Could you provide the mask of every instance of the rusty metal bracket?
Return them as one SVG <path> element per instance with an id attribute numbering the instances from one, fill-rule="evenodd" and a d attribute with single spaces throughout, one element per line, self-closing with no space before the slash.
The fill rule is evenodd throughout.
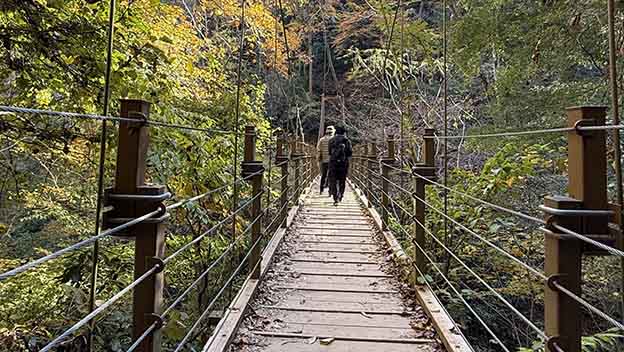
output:
<path id="1" fill-rule="evenodd" d="M 615 212 L 611 210 L 603 210 L 581 209 L 560 209 L 549 207 L 544 205 L 540 205 L 539 208 L 541 210 L 545 213 L 550 215 L 549 218 L 554 216 L 573 217 L 591 217 L 612 216 Z"/>
<path id="2" fill-rule="evenodd" d="M 146 261 L 147 266 L 149 266 L 157 268 L 155 274 L 161 273 L 165 268 L 165 263 L 162 258 L 156 257 L 148 257 L 147 256 Z"/>
<path id="3" fill-rule="evenodd" d="M 124 194 L 108 193 L 106 198 L 113 200 L 141 201 L 160 202 L 164 201 L 171 198 L 172 194 L 170 192 L 166 192 L 162 194 L 153 195 L 131 194 Z"/>
<path id="4" fill-rule="evenodd" d="M 589 131 L 583 131 L 582 127 L 593 126 L 595 125 L 595 121 L 591 119 L 582 119 L 575 122 L 573 127 L 575 131 L 575 133 L 581 136 L 585 137 L 589 137 L 590 135 Z"/>
<path id="5" fill-rule="evenodd" d="M 164 318 L 160 315 L 155 313 L 151 313 L 146 315 L 147 320 L 149 325 L 156 323 L 155 324 L 155 329 L 158 330 L 162 328 L 165 324 Z"/>
<path id="6" fill-rule="evenodd" d="M 383 158 L 380 160 L 383 165 L 392 165 L 396 163 L 396 159 L 395 158 L 391 158 L 385 157 L 387 158 Z"/>
<path id="7" fill-rule="evenodd" d="M 252 175 L 256 174 L 260 175 L 260 174 L 264 173 L 265 169 L 262 161 L 248 161 L 242 163 L 242 167 L 241 174 L 243 178 L 246 178 L 251 176 Z"/>
<path id="8" fill-rule="evenodd" d="M 550 338 L 549 336 L 545 343 L 549 351 L 565 352 L 559 347 L 560 340 L 561 340 L 559 336 L 551 336 Z"/>
<path id="9" fill-rule="evenodd" d="M 556 285 L 555 286 L 555 282 L 560 283 L 562 282 L 558 279 L 560 279 L 566 276 L 565 275 L 559 274 L 552 274 L 554 275 L 550 275 L 546 280 L 546 284 L 551 290 L 555 291 L 559 291 Z"/>

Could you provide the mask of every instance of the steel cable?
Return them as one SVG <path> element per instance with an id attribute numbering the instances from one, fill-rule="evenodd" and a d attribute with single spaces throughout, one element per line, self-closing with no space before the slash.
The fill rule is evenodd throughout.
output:
<path id="1" fill-rule="evenodd" d="M 133 282 L 94 310 L 82 319 L 52 341 L 42 348 L 39 352 L 44 352 L 51 351 L 51 349 L 60 343 L 66 338 L 72 334 L 81 327 L 85 325 L 100 313 L 111 305 L 128 292 L 157 271 L 161 269 L 160 264 L 156 264 L 155 266 L 148 270 Z"/>
<path id="2" fill-rule="evenodd" d="M 110 236 L 123 230 L 140 223 L 161 213 L 161 209 L 158 209 L 142 216 L 102 232 L 98 235 L 89 238 L 45 256 L 33 261 L 8 271 L 0 274 L 0 282 L 8 278 L 15 276 L 53 259 L 57 258 L 67 253 L 74 251 L 105 237 Z"/>
<path id="3" fill-rule="evenodd" d="M 523 262 L 511 254 L 475 232 L 442 212 L 438 209 L 434 207 L 423 199 L 414 194 L 413 193 L 413 197 L 417 199 L 431 209 L 440 214 L 446 218 L 454 224 L 478 239 L 485 243 L 489 246 L 510 259 L 518 264 L 536 275 L 542 279 L 546 280 L 547 278 L 543 273 Z"/>
<path id="4" fill-rule="evenodd" d="M 480 276 L 473 270 L 450 249 L 432 233 L 430 229 L 424 226 L 418 219 L 414 218 L 414 221 L 439 245 L 482 284 L 500 300 L 505 305 L 522 320 L 532 329 L 544 339 L 549 337 L 529 319 L 517 309 L 498 292 L 492 287 Z M 415 241 L 414 237 L 408 234 L 411 240 Z"/>
<path id="5" fill-rule="evenodd" d="M 511 352 L 502 342 L 498 337 L 485 322 L 477 312 L 472 307 L 465 299 L 461 294 L 439 268 L 418 242 L 412 241 L 413 243 L 425 257 L 442 278 L 455 294 L 472 314 L 501 347 L 507 352 Z M 410 263 L 419 273 L 423 280 L 427 281 L 426 277 L 414 262 L 411 258 L 407 257 Z M 401 226 L 399 226 L 403 232 L 407 234 L 411 239 L 411 235 Z"/>
<path id="6" fill-rule="evenodd" d="M 235 216 L 243 210 L 247 208 L 252 202 L 263 194 L 263 192 L 259 192 L 258 194 L 251 198 L 237 209 L 212 227 L 191 241 L 184 245 L 176 251 L 163 260 L 165 264 L 196 243 L 200 241 L 205 237 L 213 232 L 217 229 Z"/>
<path id="7" fill-rule="evenodd" d="M 611 317 L 588 302 L 582 298 L 570 291 L 568 289 L 561 285 L 556 281 L 552 281 L 552 283 L 555 288 L 586 308 L 590 311 L 596 314 L 609 322 L 620 330 L 624 331 L 624 325 Z"/>
<path id="8" fill-rule="evenodd" d="M 624 258 L 624 252 L 617 249 L 594 240 L 557 224 L 552 224 L 551 226 L 556 229 L 566 234 L 574 237 L 585 242 L 604 250 L 615 256 Z M 548 233 L 550 230 L 547 228 L 543 228 L 544 231 Z"/>
<path id="9" fill-rule="evenodd" d="M 174 352 L 179 352 L 184 346 L 187 343 L 193 332 L 198 327 L 201 322 L 212 309 L 214 305 L 221 297 L 227 288 L 242 269 L 244 264 L 248 261 L 249 257 L 256 247 L 260 242 L 263 237 L 261 235 L 256 241 L 250 248 L 241 262 L 232 274 L 218 292 L 187 333 L 183 338 L 181 342 L 175 348 Z M 255 270 L 255 267 L 251 270 L 251 271 Z M 257 264 L 258 264 L 262 261 L 260 260 Z"/>
<path id="10" fill-rule="evenodd" d="M 465 193 L 443 185 L 434 181 L 428 179 L 420 175 L 415 175 L 418 177 L 424 179 L 433 184 L 455 193 L 466 197 L 470 199 L 480 203 L 491 208 L 522 218 L 526 220 L 533 221 L 542 224 L 546 224 L 545 220 L 517 211 L 500 206 L 478 198 Z"/>
<path id="11" fill-rule="evenodd" d="M 20 107 L 0 105 L 0 111 L 15 113 L 20 113 L 68 118 L 118 122 L 143 123 L 143 121 L 138 119 L 113 116 L 108 116 L 93 114 L 77 113 L 57 111 Z M 196 131 L 214 134 L 239 134 L 235 132 L 216 129 L 204 128 L 190 126 L 178 124 L 174 124 L 150 120 L 144 121 L 144 124 L 160 127 Z"/>

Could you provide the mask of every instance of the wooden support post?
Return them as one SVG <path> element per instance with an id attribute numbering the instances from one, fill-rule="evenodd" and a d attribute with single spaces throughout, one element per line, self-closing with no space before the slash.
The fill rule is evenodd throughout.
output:
<path id="1" fill-rule="evenodd" d="M 390 167 L 394 164 L 395 160 L 395 148 L 394 135 L 389 135 L 387 142 L 387 152 L 386 157 L 382 159 L 382 203 L 382 230 L 387 230 L 388 228 L 389 215 L 388 210 L 390 206 L 390 200 L 389 196 L 390 192 L 389 182 L 390 176 Z"/>
<path id="2" fill-rule="evenodd" d="M 301 185 L 301 161 L 303 154 L 299 149 L 299 144 L 296 135 L 291 142 L 291 158 L 294 162 L 295 166 L 294 167 L 294 200 L 296 206 L 301 195 L 300 183 Z"/>
<path id="3" fill-rule="evenodd" d="M 369 209 L 373 205 L 372 201 L 373 189 L 373 171 L 376 165 L 376 160 L 377 154 L 376 145 L 374 142 L 370 142 L 368 149 L 368 157 L 366 165 L 367 173 L 367 181 L 366 179 L 367 185 L 366 187 L 367 191 L 367 198 L 368 202 L 367 206 Z"/>
<path id="4" fill-rule="evenodd" d="M 263 175 L 264 171 L 263 162 L 256 160 L 256 131 L 254 126 L 248 125 L 245 129 L 244 158 L 242 164 L 242 175 L 252 186 L 252 197 L 255 197 L 252 203 L 251 214 L 251 221 L 256 221 L 252 224 L 250 245 L 254 245 L 258 241 L 262 234 L 262 199 L 261 195 L 263 186 Z M 251 279 L 259 279 L 260 275 L 260 269 L 261 253 L 260 246 L 257 245 L 251 249 L 251 254 L 249 257 L 249 267 L 251 271 Z"/>
<path id="5" fill-rule="evenodd" d="M 368 166 L 368 144 L 364 144 L 362 147 L 361 154 L 360 153 L 359 171 L 360 187 L 363 193 L 366 198 L 367 203 L 364 206 L 369 207 L 368 203 L 370 202 L 367 186 L 367 182 L 366 180 L 368 176 L 367 172 Z"/>
<path id="6" fill-rule="evenodd" d="M 277 140 L 276 153 L 276 164 L 281 164 L 281 177 L 280 193 L 280 206 L 281 212 L 280 219 L 281 227 L 287 227 L 288 204 L 288 192 L 289 194 L 288 177 L 289 173 L 288 164 L 289 159 L 287 155 L 284 150 L 284 148 L 286 145 L 286 140 L 285 135 L 281 135 Z"/>
<path id="7" fill-rule="evenodd" d="M 430 180 L 435 180 L 436 172 L 434 161 L 435 151 L 434 137 L 435 129 L 425 129 L 422 153 L 422 162 L 414 166 L 412 170 L 414 177 L 414 182 L 415 196 L 413 200 L 414 219 L 413 232 L 413 239 L 420 247 L 425 248 L 426 242 L 426 235 L 425 231 L 426 221 L 426 204 L 422 201 L 426 201 L 426 185 L 430 184 L 424 177 Z M 414 261 L 416 266 L 425 274 L 427 268 L 424 253 L 419 250 L 418 246 L 414 245 Z"/>
<path id="8" fill-rule="evenodd" d="M 160 315 L 162 308 L 164 279 L 163 274 L 164 264 L 161 259 L 165 252 L 165 221 L 168 216 L 163 202 L 170 197 L 164 186 L 151 186 L 145 184 L 145 175 L 147 154 L 149 143 L 147 120 L 149 116 L 150 103 L 139 100 L 122 100 L 120 116 L 127 119 L 136 119 L 137 122 L 123 121 L 119 123 L 118 147 L 114 188 L 106 190 L 105 204 L 113 206 L 113 210 L 105 214 L 103 225 L 109 228 L 162 208 L 161 213 L 130 228 L 120 235 L 135 238 L 134 278 L 138 279 L 151 270 L 156 270 L 134 288 L 133 295 L 133 339 L 137 339 L 156 321 L 161 323 Z M 160 323 L 157 327 L 135 350 L 142 352 L 156 352 L 161 350 L 161 338 Z"/>
<path id="9" fill-rule="evenodd" d="M 597 131 L 572 131 L 568 133 L 568 168 L 569 182 L 568 189 L 570 197 L 546 197 L 543 209 L 546 213 L 549 225 L 553 223 L 589 237 L 596 234 L 603 235 L 608 233 L 608 218 L 597 216 L 565 216 L 558 214 L 556 210 L 608 210 L 606 187 L 606 139 L 604 130 Z M 554 281 L 580 297 L 581 289 L 583 243 L 576 238 L 561 233 L 551 226 L 547 226 L 550 231 L 545 237 L 545 272 L 549 279 L 545 289 L 545 334 L 552 337 L 547 346 L 547 352 L 557 351 L 554 345 L 567 352 L 581 352 L 582 314 L 580 305 L 566 294 L 559 291 L 551 282 Z M 576 107 L 567 109 L 569 127 L 600 125 L 605 125 L 606 107 Z"/>

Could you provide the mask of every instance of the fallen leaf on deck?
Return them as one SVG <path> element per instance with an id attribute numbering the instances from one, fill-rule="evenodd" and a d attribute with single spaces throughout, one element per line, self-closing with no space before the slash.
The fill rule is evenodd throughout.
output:
<path id="1" fill-rule="evenodd" d="M 372 319 L 372 317 L 365 312 L 363 311 L 362 310 L 361 315 L 362 315 L 367 318 L 370 319 Z"/>
<path id="2" fill-rule="evenodd" d="M 307 341 L 308 344 L 314 344 L 316 342 L 317 338 L 316 336 L 312 336 L 314 337 L 310 337 Z"/>
<path id="3" fill-rule="evenodd" d="M 328 345 L 332 343 L 335 339 L 336 338 L 324 338 L 326 339 L 321 339 L 320 342 L 321 345 Z"/>

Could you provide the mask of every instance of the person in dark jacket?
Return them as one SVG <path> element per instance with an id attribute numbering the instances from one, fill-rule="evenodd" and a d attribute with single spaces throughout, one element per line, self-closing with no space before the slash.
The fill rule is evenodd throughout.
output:
<path id="1" fill-rule="evenodd" d="M 352 148 L 350 140 L 345 135 L 345 128 L 339 125 L 336 129 L 336 134 L 329 142 L 329 153 L 330 157 L 329 164 L 329 175 L 328 175 L 330 191 L 334 198 L 334 204 L 336 207 L 342 199 L 344 194 L 347 172 L 348 174 L 349 162 L 352 155 Z"/>

